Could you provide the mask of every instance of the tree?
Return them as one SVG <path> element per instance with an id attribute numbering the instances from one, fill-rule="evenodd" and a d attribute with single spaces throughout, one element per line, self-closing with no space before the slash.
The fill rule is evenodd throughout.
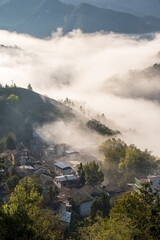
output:
<path id="1" fill-rule="evenodd" d="M 33 90 L 31 84 L 29 83 L 27 87 L 28 90 L 32 91 Z"/>
<path id="2" fill-rule="evenodd" d="M 16 135 L 15 134 L 11 132 L 11 134 L 10 132 L 6 140 L 6 148 L 12 150 L 16 149 Z"/>
<path id="3" fill-rule="evenodd" d="M 2 152 L 3 153 L 6 149 L 6 139 L 7 141 L 6 137 L 5 137 L 1 139 L 0 142 L 0 152 Z"/>
<path id="4" fill-rule="evenodd" d="M 63 234 L 62 225 L 59 220 L 58 216 L 54 216 L 52 211 L 45 209 L 43 211 L 42 207 L 43 197 L 40 188 L 36 179 L 30 177 L 26 177 L 19 181 L 19 182 L 11 195 L 10 199 L 7 203 L 3 205 L 3 211 L 4 217 L 1 219 L 3 224 L 5 221 L 5 216 L 7 219 L 7 230 L 7 237 L 3 239 L 16 240 L 26 239 L 41 240 L 55 240 L 55 239 L 59 240 L 63 238 Z M 15 229 L 14 224 L 16 227 Z"/>
<path id="5" fill-rule="evenodd" d="M 18 183 L 19 181 L 19 177 L 16 175 L 9 177 L 6 182 L 6 183 L 8 187 L 11 191 L 14 190 L 14 189 Z"/>
<path id="6" fill-rule="evenodd" d="M 78 169 L 79 181 L 82 186 L 85 185 L 85 172 L 84 172 L 82 163 L 80 163 L 80 165 Z"/>
<path id="7" fill-rule="evenodd" d="M 47 202 L 47 205 L 52 209 L 56 200 L 57 200 L 57 197 L 59 193 L 58 187 L 56 185 L 54 191 L 53 188 L 52 184 L 49 188 L 47 195 L 47 200 L 46 198 Z"/>
<path id="8" fill-rule="evenodd" d="M 7 99 L 8 102 L 13 103 L 17 103 L 19 99 L 19 97 L 13 94 L 10 94 Z"/>
<path id="9" fill-rule="evenodd" d="M 92 203 L 91 205 L 90 214 L 92 218 L 96 217 L 97 213 L 101 212 L 99 213 L 101 213 L 103 217 L 109 216 L 110 206 L 109 198 L 108 195 L 103 192 L 102 192 L 100 197 L 99 199 L 95 199 Z"/>
<path id="10" fill-rule="evenodd" d="M 151 154 L 148 150 L 142 151 L 139 149 L 134 145 L 129 145 L 129 146 L 119 139 L 117 139 L 111 138 L 113 139 L 109 139 L 100 145 L 99 150 L 100 152 L 104 154 L 104 163 L 106 167 L 107 170 L 111 172 L 114 169 L 120 174 L 122 175 L 124 180 L 127 181 L 133 181 L 135 176 L 140 176 L 138 175 L 146 174 L 145 175 L 150 173 L 154 171 L 153 170 L 157 168 L 158 164 L 155 157 L 151 155 Z"/>
<path id="11" fill-rule="evenodd" d="M 98 216 L 94 220 L 89 219 L 87 224 L 79 229 L 79 235 L 80 235 L 79 239 L 84 240 L 91 240 L 89 239 L 100 240 L 102 239 L 107 240 L 114 240 L 112 239 L 121 240 L 159 240 L 160 238 L 160 190 L 153 191 L 151 187 L 151 183 L 146 183 L 142 189 L 140 189 L 140 193 L 135 192 L 133 193 L 129 192 L 123 195 L 123 197 L 115 202 L 115 204 L 110 213 L 109 219 Z"/>
<path id="12" fill-rule="evenodd" d="M 124 142 L 119 139 L 112 138 L 107 140 L 99 146 L 99 152 L 104 154 L 105 160 L 105 162 L 108 162 L 118 164 L 120 160 L 120 158 L 125 157 L 125 154 L 127 146 Z"/>
<path id="13" fill-rule="evenodd" d="M 84 165 L 83 168 L 85 175 L 85 184 L 91 185 L 95 186 L 93 185 L 100 185 L 104 180 L 104 175 L 102 171 L 103 170 L 99 170 L 99 164 L 94 161 L 93 161 L 91 162 L 90 162 Z"/>

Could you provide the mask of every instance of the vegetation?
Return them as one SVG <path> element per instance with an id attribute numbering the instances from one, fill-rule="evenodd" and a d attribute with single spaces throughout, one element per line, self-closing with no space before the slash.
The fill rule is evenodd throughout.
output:
<path id="1" fill-rule="evenodd" d="M 148 174 L 153 172 L 155 168 L 157 168 L 158 165 L 155 157 L 151 155 L 151 154 L 148 150 L 142 151 L 139 149 L 134 145 L 129 145 L 129 146 L 119 139 L 112 138 L 107 140 L 99 146 L 99 151 L 104 154 L 104 163 L 109 171 L 115 171 L 115 175 L 122 175 L 123 177 L 126 181 L 133 181 L 135 176 L 144 175 Z"/>
<path id="2" fill-rule="evenodd" d="M 31 84 L 29 83 L 27 87 L 28 90 L 32 91 L 33 90 Z"/>
<path id="3" fill-rule="evenodd" d="M 92 203 L 90 213 L 91 218 L 97 217 L 96 216 L 97 214 L 102 215 L 104 217 L 109 216 L 110 206 L 109 198 L 108 195 L 103 192 L 102 191 L 101 196 L 99 199 L 95 199 Z"/>
<path id="4" fill-rule="evenodd" d="M 51 122 L 61 118 L 65 119 L 72 118 L 73 115 L 70 109 L 64 106 L 64 105 L 46 97 L 44 97 L 32 91 L 26 89 L 15 87 L 9 87 L 5 88 L 0 88 L 0 147 L 0 151 L 3 152 L 6 147 L 6 136 L 11 132 L 15 133 L 18 141 L 22 141 L 27 144 L 32 137 L 33 128 L 35 124 L 39 125 Z"/>
<path id="5" fill-rule="evenodd" d="M 94 185 L 92 186 L 99 185 L 103 182 L 104 178 L 104 175 L 102 170 L 99 170 L 99 164 L 94 161 L 90 162 L 89 162 L 82 166 L 82 164 L 80 165 L 79 170 L 80 183 L 83 185 L 84 183 L 88 185 Z"/>
<path id="6" fill-rule="evenodd" d="M 10 191 L 14 190 L 14 189 L 18 183 L 19 181 L 19 177 L 16 175 L 9 177 L 6 182 L 7 185 Z"/>
<path id="7" fill-rule="evenodd" d="M 94 119 L 93 119 L 89 121 L 88 121 L 86 125 L 87 125 L 88 128 L 97 132 L 101 135 L 107 135 L 111 136 L 112 135 L 119 134 L 120 132 L 116 130 L 117 131 L 114 131 L 107 127 L 99 121 L 98 121 Z"/>
<path id="8" fill-rule="evenodd" d="M 82 186 L 85 185 L 85 174 L 82 163 L 80 163 L 80 165 L 78 169 L 79 181 Z"/>
<path id="9" fill-rule="evenodd" d="M 42 193 L 39 186 L 34 178 L 27 177 L 20 180 L 18 184 L 15 189 L 11 195 L 9 202 L 3 205 L 3 209 L 1 210 L 0 221 L 0 233 L 1 239 L 12 240 L 32 239 L 39 240 L 37 239 L 46 240 L 58 240 L 62 239 L 63 233 L 63 229 L 58 217 L 53 215 L 52 211 L 46 210 L 42 210 L 42 206 L 43 198 Z"/>
<path id="10" fill-rule="evenodd" d="M 115 201 L 115 204 L 110 213 L 109 220 L 108 218 L 104 218 L 99 215 L 94 221 L 91 218 L 84 222 L 84 226 L 79 228 L 79 239 L 84 240 L 82 239 L 88 240 L 92 239 L 97 240 L 114 240 L 112 239 L 121 240 L 160 240 L 160 229 L 159 225 L 160 221 L 160 194 L 159 196 L 160 191 L 153 191 L 151 187 L 151 183 L 147 183 L 141 190 L 140 188 L 140 194 L 136 192 L 133 195 L 129 192 L 124 195 L 122 199 Z"/>

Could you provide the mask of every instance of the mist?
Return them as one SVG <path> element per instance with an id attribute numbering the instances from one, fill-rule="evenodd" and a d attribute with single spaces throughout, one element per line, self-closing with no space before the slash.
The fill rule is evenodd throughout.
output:
<path id="1" fill-rule="evenodd" d="M 92 34 L 84 34 L 79 30 L 74 31 L 64 36 L 59 28 L 56 33 L 53 33 L 51 38 L 43 39 L 37 39 L 27 35 L 18 34 L 14 32 L 0 31 L 0 83 L 4 85 L 7 84 L 11 85 L 12 81 L 19 87 L 26 87 L 30 83 L 35 91 L 55 99 L 63 99 L 68 98 L 80 101 L 85 101 L 89 110 L 100 114 L 104 113 L 107 119 L 112 119 L 122 133 L 121 138 L 128 143 L 132 143 L 143 149 L 147 148 L 157 155 L 160 155 L 159 141 L 160 133 L 160 107 L 159 103 L 160 85 L 159 71 L 151 67 L 156 63 L 160 62 L 159 50 L 160 40 L 160 34 L 151 35 L 150 37 L 115 34 L 98 33 Z M 64 122 L 59 125 L 45 126 L 40 130 L 43 136 L 48 138 L 51 127 L 54 131 L 54 139 L 57 135 L 57 141 L 63 142 L 70 138 L 70 132 L 77 141 L 68 141 L 72 145 L 80 145 L 85 142 L 89 141 L 88 137 L 80 133 L 77 126 L 72 128 L 72 124 L 68 127 L 63 127 Z M 56 129 L 63 129 L 64 140 L 60 135 Z M 98 139 L 95 143 L 100 143 Z"/>

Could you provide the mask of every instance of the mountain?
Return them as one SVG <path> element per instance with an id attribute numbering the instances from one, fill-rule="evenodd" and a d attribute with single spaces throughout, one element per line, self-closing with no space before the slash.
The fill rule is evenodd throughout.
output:
<path id="1" fill-rule="evenodd" d="M 66 120 L 74 117 L 74 115 L 71 110 L 71 109 L 60 103 L 54 100 L 43 96 L 33 91 L 21 88 L 0 88 L 0 139 L 5 136 L 7 136 L 9 132 L 14 132 L 19 140 L 17 141 L 22 141 L 27 142 L 32 136 L 33 128 L 35 124 L 41 125 L 45 123 L 49 123 L 61 119 Z M 15 98 L 16 95 L 16 100 Z"/>
<path id="2" fill-rule="evenodd" d="M 100 8 L 112 9 L 112 10 L 124 12 L 129 13 L 134 15 L 145 16 L 147 15 L 158 16 L 160 17 L 160 1 L 158 0 L 133 0 L 135 1 L 129 0 L 97 0 L 60 0 L 65 3 L 69 3 L 74 5 L 77 6 L 82 3 L 87 3 L 91 5 L 93 5 Z"/>
<path id="3" fill-rule="evenodd" d="M 0 28 L 13 31 L 17 31 L 23 33 L 27 33 L 39 37 L 46 37 L 50 35 L 55 30 L 59 27 L 63 26 L 66 15 L 70 14 L 74 7 L 73 6 L 62 3 L 58 0 L 11 0 L 0 7 Z"/>
<path id="4" fill-rule="evenodd" d="M 74 29 L 80 28 L 83 32 L 87 32 L 89 33 L 99 31 L 101 30 L 106 31 L 111 31 L 119 33 L 136 33 L 136 34 L 156 31 L 159 29 L 156 26 L 149 24 L 142 19 L 144 18 L 134 16 L 130 14 L 119 12 L 118 12 L 111 10 L 98 8 L 85 3 L 83 3 L 76 7 L 68 18 L 64 26 L 64 31 L 65 33 L 73 30 Z"/>
<path id="5" fill-rule="evenodd" d="M 0 6 L 0 29 L 5 29 L 11 31 L 16 31 L 20 33 L 25 33 L 41 38 L 51 36 L 53 31 L 60 27 L 64 29 L 65 34 L 74 29 L 80 28 L 84 32 L 89 33 L 93 32 L 100 31 L 123 33 L 139 34 L 160 31 L 160 18 L 152 16 L 148 17 L 138 17 L 127 13 L 115 11 L 108 9 L 99 8 L 82 2 L 79 6 L 74 6 L 66 4 L 58 0 L 8 0 L 7 2 Z"/>

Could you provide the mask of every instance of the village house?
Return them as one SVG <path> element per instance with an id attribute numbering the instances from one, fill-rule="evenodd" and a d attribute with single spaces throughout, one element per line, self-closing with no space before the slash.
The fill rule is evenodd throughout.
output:
<path id="1" fill-rule="evenodd" d="M 98 188 L 93 186 L 89 186 L 87 185 L 81 188 L 73 188 L 69 189 L 65 188 L 61 189 L 60 194 L 60 196 L 67 197 L 71 199 L 72 203 L 73 207 L 74 206 L 73 210 L 77 211 L 81 216 L 88 216 L 90 213 L 90 208 L 93 201 L 94 200 L 100 197 L 101 193 L 101 190 Z"/>
<path id="2" fill-rule="evenodd" d="M 143 186 L 143 184 L 150 182 L 152 183 L 151 187 L 154 193 L 155 191 L 155 189 L 160 189 L 160 185 L 159 184 L 160 180 L 160 176 L 153 175 L 149 175 L 145 177 L 137 178 L 135 176 L 135 190 L 139 192 L 139 188 L 142 188 Z"/>
<path id="3" fill-rule="evenodd" d="M 75 175 L 71 174 L 72 175 L 67 175 L 59 176 L 55 177 L 54 181 L 56 185 L 60 188 L 64 187 L 68 187 L 69 188 L 74 187 L 77 181 L 77 177 Z"/>
<path id="4" fill-rule="evenodd" d="M 29 175 L 33 175 L 34 171 L 35 171 L 33 167 L 28 165 L 25 165 L 17 167 L 17 170 L 18 176 L 23 178 L 24 177 L 28 176 Z"/>
<path id="5" fill-rule="evenodd" d="M 41 174 L 39 177 L 41 183 L 44 188 L 48 188 L 52 185 L 53 187 L 53 181 L 52 177 L 49 176 L 44 174 Z"/>
<path id="6" fill-rule="evenodd" d="M 20 165 L 23 166 L 21 165 L 26 165 L 28 163 L 29 159 L 29 157 L 27 156 L 20 156 Z"/>
<path id="7" fill-rule="evenodd" d="M 7 163 L 8 158 L 8 154 L 6 153 L 1 153 L 0 156 L 0 163 L 4 165 L 8 164 Z"/>
<path id="8" fill-rule="evenodd" d="M 124 192 L 125 191 L 118 186 L 114 184 L 110 183 L 105 186 L 103 186 L 103 191 L 111 198 L 115 197 L 113 198 L 119 198 Z"/>
<path id="9" fill-rule="evenodd" d="M 49 175 L 50 177 L 51 173 L 49 169 L 49 168 L 42 166 L 36 171 L 35 172 L 34 174 L 37 176 L 40 176 L 42 174 Z"/>
<path id="10" fill-rule="evenodd" d="M 71 174 L 72 169 L 70 165 L 64 162 L 58 162 L 54 164 L 55 166 L 55 171 L 58 176 L 61 175 L 67 175 Z"/>

